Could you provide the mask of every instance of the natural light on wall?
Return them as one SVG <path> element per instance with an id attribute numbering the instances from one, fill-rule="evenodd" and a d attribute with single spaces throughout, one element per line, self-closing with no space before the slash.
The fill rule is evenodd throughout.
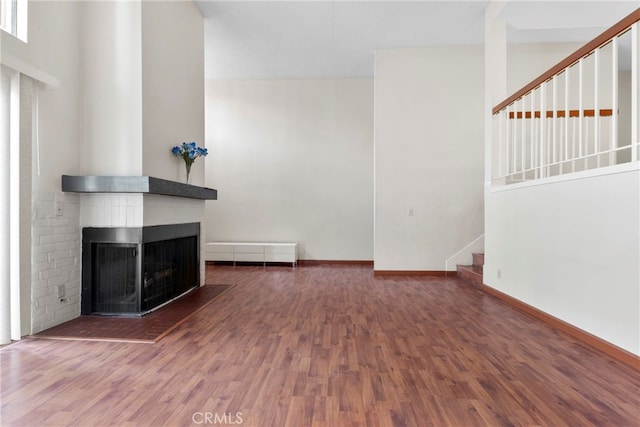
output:
<path id="1" fill-rule="evenodd" d="M 27 40 L 27 0 L 2 0 L 0 3 L 0 28 L 5 31 L 26 42 Z"/>

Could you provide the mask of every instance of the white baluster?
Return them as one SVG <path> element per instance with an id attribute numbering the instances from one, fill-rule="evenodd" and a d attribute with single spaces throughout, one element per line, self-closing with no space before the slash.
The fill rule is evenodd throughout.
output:
<path id="1" fill-rule="evenodd" d="M 563 121 L 564 123 L 564 139 L 563 143 L 564 149 L 564 159 L 565 161 L 569 159 L 569 126 L 570 122 L 569 97 L 570 93 L 569 88 L 570 81 L 569 77 L 570 73 L 568 67 L 565 71 L 565 116 Z"/>
<path id="2" fill-rule="evenodd" d="M 614 37 L 612 41 L 612 104 L 611 127 L 609 150 L 612 150 L 609 156 L 609 160 L 608 164 L 613 166 L 616 162 L 618 143 L 618 86 L 618 37 Z"/>
<path id="3" fill-rule="evenodd" d="M 584 132 L 584 114 L 583 97 L 583 83 L 584 79 L 583 72 L 583 65 L 585 59 L 581 58 L 578 63 L 579 79 L 578 87 L 579 97 L 578 101 L 579 105 L 578 124 L 578 155 L 580 159 L 583 155 L 583 146 L 584 140 L 583 136 Z"/>
<path id="4" fill-rule="evenodd" d="M 535 133 L 535 125 L 536 121 L 535 116 L 535 90 L 532 90 L 531 94 L 530 105 L 531 114 L 530 131 L 530 141 L 529 164 L 529 170 L 534 170 L 534 151 L 535 141 L 534 137 Z M 534 177 L 537 178 L 537 176 Z"/>
<path id="5" fill-rule="evenodd" d="M 640 47 L 639 32 L 638 28 L 639 24 L 638 21 L 631 26 L 632 48 L 632 92 L 631 101 L 632 105 L 631 130 L 631 161 L 634 162 L 638 160 L 638 150 L 640 143 L 638 128 L 638 124 L 640 120 L 640 112 L 639 97 L 640 59 L 639 51 Z"/>
<path id="6" fill-rule="evenodd" d="M 546 128 L 547 122 L 546 118 L 545 89 L 545 83 L 542 83 L 540 87 L 540 147 L 540 178 L 544 178 L 546 175 L 545 166 L 546 168 L 546 152 L 545 148 L 546 142 Z"/>
<path id="7" fill-rule="evenodd" d="M 520 171 L 522 171 L 522 179 L 524 182 L 525 176 L 525 158 L 524 154 L 526 151 L 526 133 L 527 127 L 525 126 L 526 122 L 526 109 L 525 101 L 523 96 L 521 100 L 522 114 L 522 125 L 520 131 Z"/>
<path id="8" fill-rule="evenodd" d="M 557 150 L 557 75 L 554 75 L 552 79 L 552 138 L 551 143 L 552 147 L 551 149 L 552 153 L 551 160 L 552 164 L 556 164 L 557 158 L 556 152 Z"/>

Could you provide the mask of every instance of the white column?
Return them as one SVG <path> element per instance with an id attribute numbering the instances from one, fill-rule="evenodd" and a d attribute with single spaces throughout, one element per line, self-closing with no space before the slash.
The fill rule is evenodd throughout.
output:
<path id="1" fill-rule="evenodd" d="M 82 128 L 85 141 L 82 145 L 82 173 L 92 175 L 142 175 L 142 89 L 141 4 L 140 0 L 134 1 L 110 1 L 84 2 L 82 12 L 83 24 L 87 30 L 83 33 L 82 52 L 84 59 L 82 66 L 85 82 L 83 86 L 84 99 Z M 112 24 L 118 22 L 117 27 Z"/>
<path id="2" fill-rule="evenodd" d="M 485 188 L 489 188 L 491 184 L 491 179 L 493 172 L 493 155 L 494 145 L 492 127 L 492 108 L 507 97 L 507 29 L 506 22 L 498 17 L 505 6 L 505 2 L 490 2 L 485 11 Z M 507 151 L 506 155 L 505 174 L 509 171 Z M 505 133 L 507 147 L 509 138 L 508 132 Z M 504 121 L 509 122 L 508 118 Z"/>

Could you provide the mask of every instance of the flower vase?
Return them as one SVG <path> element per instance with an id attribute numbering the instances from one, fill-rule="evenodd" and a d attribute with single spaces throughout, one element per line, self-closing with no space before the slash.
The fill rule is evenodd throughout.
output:
<path id="1" fill-rule="evenodd" d="M 208 153 L 206 148 L 198 147 L 195 142 L 183 142 L 182 145 L 176 146 L 171 149 L 172 154 L 184 160 L 186 172 L 185 182 L 190 185 L 190 175 L 191 167 L 195 160 L 199 157 L 205 157 Z"/>
<path id="2" fill-rule="evenodd" d="M 185 182 L 186 184 L 190 184 L 190 173 L 192 164 L 190 163 L 185 162 L 186 174 Z"/>

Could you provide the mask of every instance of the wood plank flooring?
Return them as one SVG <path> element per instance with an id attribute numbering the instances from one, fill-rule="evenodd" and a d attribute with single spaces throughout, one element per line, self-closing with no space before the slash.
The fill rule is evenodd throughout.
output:
<path id="1" fill-rule="evenodd" d="M 288 426 L 460 426 L 503 425 L 638 426 L 640 418 L 640 373 L 513 309 L 497 299 L 454 278 L 374 277 L 372 269 L 366 266 L 242 267 L 208 266 L 206 283 L 233 283 L 237 284 L 156 344 L 35 340 L 27 339 L 0 349 L 2 376 L 0 425 L 7 426 L 77 425 L 82 426 L 178 426 L 201 425 Z"/>

